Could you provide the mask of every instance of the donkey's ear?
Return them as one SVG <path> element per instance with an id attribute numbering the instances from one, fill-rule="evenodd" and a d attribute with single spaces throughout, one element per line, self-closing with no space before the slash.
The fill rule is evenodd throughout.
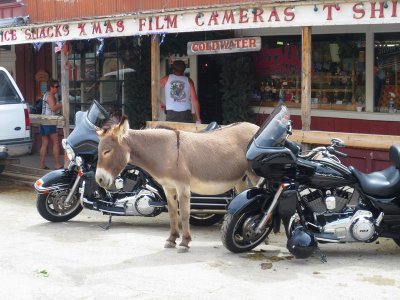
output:
<path id="1" fill-rule="evenodd" d="M 106 134 L 107 130 L 102 129 L 98 129 L 97 128 L 96 133 L 99 137 L 102 137 Z"/>
<path id="2" fill-rule="evenodd" d="M 121 142 L 124 136 L 128 133 L 129 129 L 129 124 L 128 117 L 125 115 L 123 115 L 121 119 L 120 124 L 118 126 L 119 131 L 118 134 L 118 141 Z"/>

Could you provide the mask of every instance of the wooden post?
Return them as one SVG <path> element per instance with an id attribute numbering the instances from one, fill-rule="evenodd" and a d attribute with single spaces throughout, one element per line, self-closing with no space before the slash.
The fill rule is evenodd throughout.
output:
<path id="1" fill-rule="evenodd" d="M 69 104 L 69 64 L 67 55 L 69 54 L 68 50 L 63 50 L 65 49 L 69 49 L 67 42 L 66 43 L 62 50 L 61 51 L 61 78 L 62 100 L 63 110 L 62 108 L 64 120 L 63 130 L 64 138 L 67 138 L 69 134 L 69 113 L 70 109 Z"/>
<path id="2" fill-rule="evenodd" d="M 301 97 L 302 123 L 302 130 L 306 131 L 310 130 L 311 122 L 311 52 L 311 39 L 312 31 L 311 27 L 302 27 L 302 65 L 301 86 L 302 90 Z"/>
<path id="3" fill-rule="evenodd" d="M 160 40 L 158 35 L 153 35 L 151 39 L 151 96 L 152 116 L 152 120 L 158 120 L 158 110 L 159 100 L 160 80 L 159 76 L 160 72 L 160 55 L 159 40 Z"/>

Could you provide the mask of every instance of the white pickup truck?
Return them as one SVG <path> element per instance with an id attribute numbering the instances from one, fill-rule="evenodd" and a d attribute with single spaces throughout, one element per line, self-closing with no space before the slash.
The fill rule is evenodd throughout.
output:
<path id="1" fill-rule="evenodd" d="M 0 173 L 3 171 L 6 165 L 14 161 L 13 157 L 17 157 L 23 155 L 31 153 L 32 149 L 32 141 L 31 137 L 29 113 L 28 107 L 20 91 L 13 78 L 5 68 L 0 67 Z"/>

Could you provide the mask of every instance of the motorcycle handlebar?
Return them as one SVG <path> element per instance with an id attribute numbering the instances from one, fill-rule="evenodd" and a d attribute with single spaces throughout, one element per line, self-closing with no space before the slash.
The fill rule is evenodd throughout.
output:
<path id="1" fill-rule="evenodd" d="M 329 153 L 340 156 L 345 157 L 349 156 L 348 155 L 342 152 L 336 150 L 334 147 L 330 146 L 328 148 L 327 146 L 327 151 L 328 149 Z"/>

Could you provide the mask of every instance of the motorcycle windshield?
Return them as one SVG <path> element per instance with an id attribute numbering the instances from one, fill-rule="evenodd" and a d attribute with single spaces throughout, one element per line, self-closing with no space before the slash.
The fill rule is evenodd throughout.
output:
<path id="1" fill-rule="evenodd" d="M 87 114 L 87 118 L 89 122 L 98 128 L 102 128 L 105 122 L 109 119 L 109 115 L 107 111 L 95 100 L 93 100 L 93 102 Z"/>
<path id="2" fill-rule="evenodd" d="M 253 139 L 253 143 L 259 148 L 264 148 L 277 147 L 282 146 L 282 144 L 286 138 L 288 126 L 290 122 L 290 115 L 288 110 L 285 105 L 281 104 L 276 107 L 267 119 L 260 128 Z"/>
<path id="3" fill-rule="evenodd" d="M 101 128 L 104 123 L 108 120 L 108 114 L 106 110 L 95 100 L 94 100 L 91 106 L 88 111 L 84 112 L 80 111 L 77 112 L 75 118 L 75 128 L 70 134 L 67 139 L 68 143 L 74 150 L 76 154 L 97 154 L 97 147 L 99 142 L 99 138 L 96 132 L 96 129 Z"/>

